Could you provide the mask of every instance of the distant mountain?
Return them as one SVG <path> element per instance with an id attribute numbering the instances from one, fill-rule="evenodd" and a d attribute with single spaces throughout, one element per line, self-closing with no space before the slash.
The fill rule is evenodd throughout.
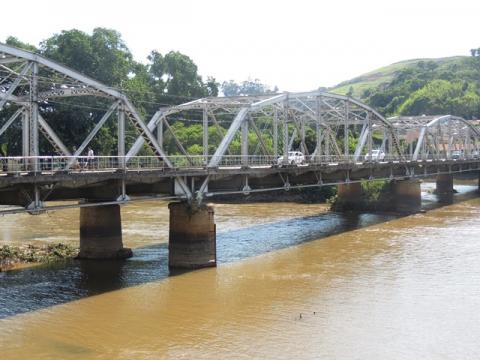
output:
<path id="1" fill-rule="evenodd" d="M 480 49 L 475 56 L 461 56 L 427 59 L 415 59 L 402 61 L 380 68 L 339 84 L 327 90 L 334 93 L 352 96 L 363 101 L 376 109 L 386 116 L 399 115 L 426 115 L 449 114 L 461 116 L 467 119 L 480 119 Z"/>
<path id="2" fill-rule="evenodd" d="M 423 62 L 433 62 L 442 67 L 448 67 L 455 64 L 460 66 L 470 57 L 466 56 L 451 56 L 453 57 L 435 58 L 411 59 L 398 62 L 382 67 L 341 83 L 328 90 L 332 92 L 344 95 L 348 93 L 351 87 L 353 91 L 352 96 L 360 99 L 364 97 L 363 92 L 367 89 L 373 89 L 386 85 L 392 81 L 396 74 L 405 69 L 417 67 L 418 63 Z"/>

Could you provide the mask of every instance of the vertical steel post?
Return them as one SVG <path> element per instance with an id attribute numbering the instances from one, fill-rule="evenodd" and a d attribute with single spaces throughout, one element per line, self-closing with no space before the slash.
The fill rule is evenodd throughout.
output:
<path id="1" fill-rule="evenodd" d="M 471 153 L 470 144 L 470 130 L 467 126 L 466 131 L 465 141 L 464 150 L 464 155 L 466 158 L 470 158 Z"/>
<path id="2" fill-rule="evenodd" d="M 345 106 L 344 125 L 344 154 L 347 161 L 348 161 L 349 149 L 348 139 L 349 137 L 349 102 L 345 100 Z"/>
<path id="3" fill-rule="evenodd" d="M 208 164 L 208 157 L 209 153 L 208 148 L 208 115 L 206 106 L 204 106 L 203 111 L 203 144 L 203 151 L 204 161 L 205 165 Z"/>
<path id="4" fill-rule="evenodd" d="M 38 98 L 38 73 L 39 69 L 38 64 L 39 63 L 33 62 L 31 77 L 30 90 L 30 129 L 29 133 L 30 137 L 30 155 L 34 157 L 32 165 L 32 170 L 36 173 L 40 171 L 40 163 L 38 158 L 39 154 L 39 136 L 38 119 L 39 115 Z M 40 190 L 36 184 L 34 187 L 34 209 L 38 209 L 41 207 Z"/>
<path id="5" fill-rule="evenodd" d="M 163 116 L 159 122 L 158 121 L 157 130 L 157 141 L 160 147 L 163 149 Z"/>
<path id="6" fill-rule="evenodd" d="M 23 163 L 24 171 L 29 171 L 29 161 L 25 158 L 29 156 L 30 156 L 30 138 L 29 134 L 30 126 L 30 119 L 29 121 L 30 110 L 26 108 L 24 108 L 22 112 L 22 151 Z"/>
<path id="7" fill-rule="evenodd" d="M 248 165 L 248 126 L 249 116 L 247 116 L 243 121 L 241 127 L 241 165 L 247 167 Z"/>
<path id="8" fill-rule="evenodd" d="M 453 141 L 453 136 L 452 134 L 450 122 L 448 120 L 447 131 L 448 136 L 447 151 L 447 159 L 451 159 L 451 149 Z"/>
<path id="9" fill-rule="evenodd" d="M 322 151 L 322 141 L 321 124 L 320 126 L 321 118 L 321 105 L 319 97 L 317 95 L 316 100 L 316 118 L 315 116 L 316 124 L 316 143 L 315 156 L 317 159 L 321 159 Z"/>
<path id="10" fill-rule="evenodd" d="M 22 113 L 22 156 L 27 158 L 30 154 L 30 146 L 29 141 L 30 143 L 29 130 L 29 111 L 25 108 Z"/>
<path id="11" fill-rule="evenodd" d="M 393 130 L 390 131 L 388 135 L 388 154 L 390 157 L 393 153 Z"/>
<path id="12" fill-rule="evenodd" d="M 374 160 L 372 159 L 373 141 L 373 130 L 371 118 L 372 118 L 370 112 L 367 112 L 368 136 L 368 156 L 369 160 Z"/>
<path id="13" fill-rule="evenodd" d="M 307 151 L 305 141 L 305 118 L 306 117 L 302 116 L 300 122 L 301 120 L 301 126 L 300 130 L 301 134 L 301 142 L 302 152 L 305 154 L 307 154 Z"/>
<path id="14" fill-rule="evenodd" d="M 118 150 L 118 158 L 119 156 L 118 162 L 119 168 L 124 169 L 125 167 L 125 116 L 124 105 L 120 104 L 118 108 L 118 132 L 117 136 Z"/>
<path id="15" fill-rule="evenodd" d="M 275 158 L 275 160 L 278 156 L 278 112 L 276 107 L 274 107 L 273 127 L 273 150 Z"/>
<path id="16" fill-rule="evenodd" d="M 284 164 L 288 164 L 288 159 L 289 141 L 288 136 L 289 138 L 288 129 L 288 94 L 287 97 L 283 105 L 284 114 L 283 125 L 284 130 L 283 139 L 283 162 Z"/>
<path id="17" fill-rule="evenodd" d="M 38 69 L 39 71 L 38 64 L 39 63 L 33 62 L 30 86 L 30 129 L 29 133 L 30 137 L 30 155 L 35 157 L 32 162 L 32 170 L 37 173 L 40 169 L 38 155 L 39 157 L 39 143 L 38 120 Z"/>
<path id="18" fill-rule="evenodd" d="M 324 130 L 324 133 L 326 133 L 325 140 L 325 155 L 327 159 L 327 161 L 329 160 L 330 152 L 330 135 L 331 137 L 330 130 L 331 130 L 330 127 L 326 127 L 328 128 Z"/>
<path id="19" fill-rule="evenodd" d="M 428 139 L 428 129 L 429 128 L 425 127 L 426 131 L 425 130 L 424 140 L 422 144 L 422 159 L 425 160 L 427 159 L 427 147 L 426 147 Z"/>

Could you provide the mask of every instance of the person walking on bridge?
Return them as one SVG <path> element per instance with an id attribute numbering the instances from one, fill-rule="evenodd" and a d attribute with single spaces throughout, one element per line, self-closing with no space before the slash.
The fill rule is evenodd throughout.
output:
<path id="1" fill-rule="evenodd" d="M 87 168 L 89 169 L 93 168 L 94 162 L 94 152 L 92 148 L 90 147 L 88 148 L 87 159 Z"/>

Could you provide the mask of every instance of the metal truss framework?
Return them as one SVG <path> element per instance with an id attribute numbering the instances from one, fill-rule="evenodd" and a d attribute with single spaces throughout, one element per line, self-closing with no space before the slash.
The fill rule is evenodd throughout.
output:
<path id="1" fill-rule="evenodd" d="M 127 97 L 121 92 L 46 58 L 30 52 L 0 44 L 0 115 L 9 113 L 0 130 L 0 136 L 19 118 L 22 122 L 22 157 L 28 161 L 28 169 L 34 173 L 40 172 L 39 133 L 43 134 L 58 154 L 65 158 L 62 170 L 70 169 L 105 123 L 116 113 L 118 150 L 116 167 L 124 172 L 146 146 L 164 168 L 198 166 L 198 156 L 205 171 L 225 166 L 233 156 L 239 162 L 234 164 L 246 168 L 252 165 L 252 158 L 260 155 L 263 162 L 254 165 L 270 166 L 281 158 L 284 165 L 288 165 L 290 151 L 297 150 L 305 154 L 308 163 L 337 162 L 353 163 L 363 160 L 374 160 L 373 150 L 381 151 L 385 159 L 404 161 L 431 158 L 452 158 L 453 151 L 462 151 L 469 156 L 478 155 L 480 131 L 466 120 L 455 116 L 398 117 L 386 119 L 374 109 L 350 97 L 317 91 L 300 93 L 286 93 L 257 96 L 205 98 L 158 110 L 146 124 Z M 42 102 L 58 99 L 84 96 L 111 100 L 110 107 L 81 144 L 65 144 L 45 119 L 48 115 L 38 110 Z M 193 152 L 176 134 L 174 123 L 201 124 L 202 141 Z M 127 152 L 125 135 L 126 119 L 138 130 L 138 137 Z M 177 187 L 184 198 L 193 199 L 193 192 L 183 177 L 175 177 Z M 208 175 L 196 195 L 201 198 L 208 190 Z M 33 208 L 40 207 L 40 200 L 36 191 Z M 124 190 L 121 199 L 127 198 Z M 202 154 L 197 154 L 200 145 Z"/>
<path id="2" fill-rule="evenodd" d="M 21 114 L 22 122 L 22 157 L 31 157 L 29 167 L 35 172 L 39 172 L 39 132 L 43 134 L 59 154 L 72 157 L 65 169 L 70 167 L 113 113 L 117 111 L 118 131 L 117 141 L 118 145 L 118 156 L 122 158 L 125 154 L 125 119 L 129 119 L 141 136 L 156 155 L 162 158 L 167 166 L 172 166 L 155 137 L 145 124 L 134 107 L 126 96 L 118 91 L 69 68 L 36 54 L 9 46 L 0 43 L 0 113 L 6 106 L 18 108 L 16 112 L 10 117 L 0 130 L 0 136 Z M 70 152 L 68 148 L 43 118 L 39 111 L 39 104 L 44 100 L 80 96 L 89 96 L 106 98 L 112 100 L 112 105 L 75 152 Z M 187 196 L 192 196 L 189 189 L 179 177 L 178 182 Z M 40 200 L 35 195 L 34 207 L 38 206 Z"/>
<path id="3" fill-rule="evenodd" d="M 203 155 L 209 159 L 207 167 L 216 167 L 220 165 L 224 156 L 234 150 L 229 148 L 235 136 L 241 137 L 241 154 L 246 158 L 250 155 L 259 154 L 276 156 L 283 155 L 286 162 L 294 142 L 298 143 L 299 150 L 312 157 L 317 157 L 333 155 L 359 158 L 364 152 L 371 152 L 373 135 L 377 134 L 384 139 L 382 146 L 390 155 L 398 157 L 402 156 L 399 146 L 396 132 L 392 125 L 375 110 L 351 98 L 339 95 L 322 92 L 307 92 L 245 97 L 205 98 L 169 108 L 160 109 L 149 122 L 148 127 L 152 132 L 156 127 L 159 141 L 163 140 L 164 127 L 172 131 L 169 121 L 170 118 L 188 123 L 196 120 L 202 123 L 203 131 Z M 220 143 L 214 144 L 215 152 L 209 154 L 209 126 L 213 126 L 222 139 Z M 127 159 L 138 154 L 145 140 L 139 138 L 127 154 Z M 256 135 L 257 145 L 252 153 L 251 144 L 252 140 L 247 137 L 250 126 Z M 306 144 L 306 132 L 315 132 L 315 144 Z M 175 138 L 179 151 L 185 155 L 189 155 L 180 142 Z M 219 125 L 220 121 L 228 124 L 227 131 Z M 352 143 L 357 142 L 356 148 L 352 150 Z M 271 143 L 271 150 L 266 144 Z"/>
<path id="4" fill-rule="evenodd" d="M 437 159 L 452 159 L 452 152 L 456 151 L 456 156 L 462 155 L 467 157 L 479 155 L 479 146 L 480 130 L 470 122 L 460 117 L 449 115 L 437 115 L 431 116 L 393 117 L 388 119 L 397 130 L 398 137 L 403 139 L 408 146 L 409 157 L 413 160 L 432 158 Z"/>

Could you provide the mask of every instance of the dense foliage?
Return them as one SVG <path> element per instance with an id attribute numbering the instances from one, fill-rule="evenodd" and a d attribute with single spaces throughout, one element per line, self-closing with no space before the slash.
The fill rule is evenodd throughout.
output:
<path id="1" fill-rule="evenodd" d="M 392 80 L 372 88 L 365 89 L 361 95 L 363 100 L 387 116 L 400 115 L 420 115 L 449 114 L 461 116 L 467 119 L 480 118 L 480 51 L 471 52 L 475 56 L 459 58 L 454 61 L 442 63 L 431 61 L 418 61 L 412 66 L 404 67 L 395 73 Z"/>

